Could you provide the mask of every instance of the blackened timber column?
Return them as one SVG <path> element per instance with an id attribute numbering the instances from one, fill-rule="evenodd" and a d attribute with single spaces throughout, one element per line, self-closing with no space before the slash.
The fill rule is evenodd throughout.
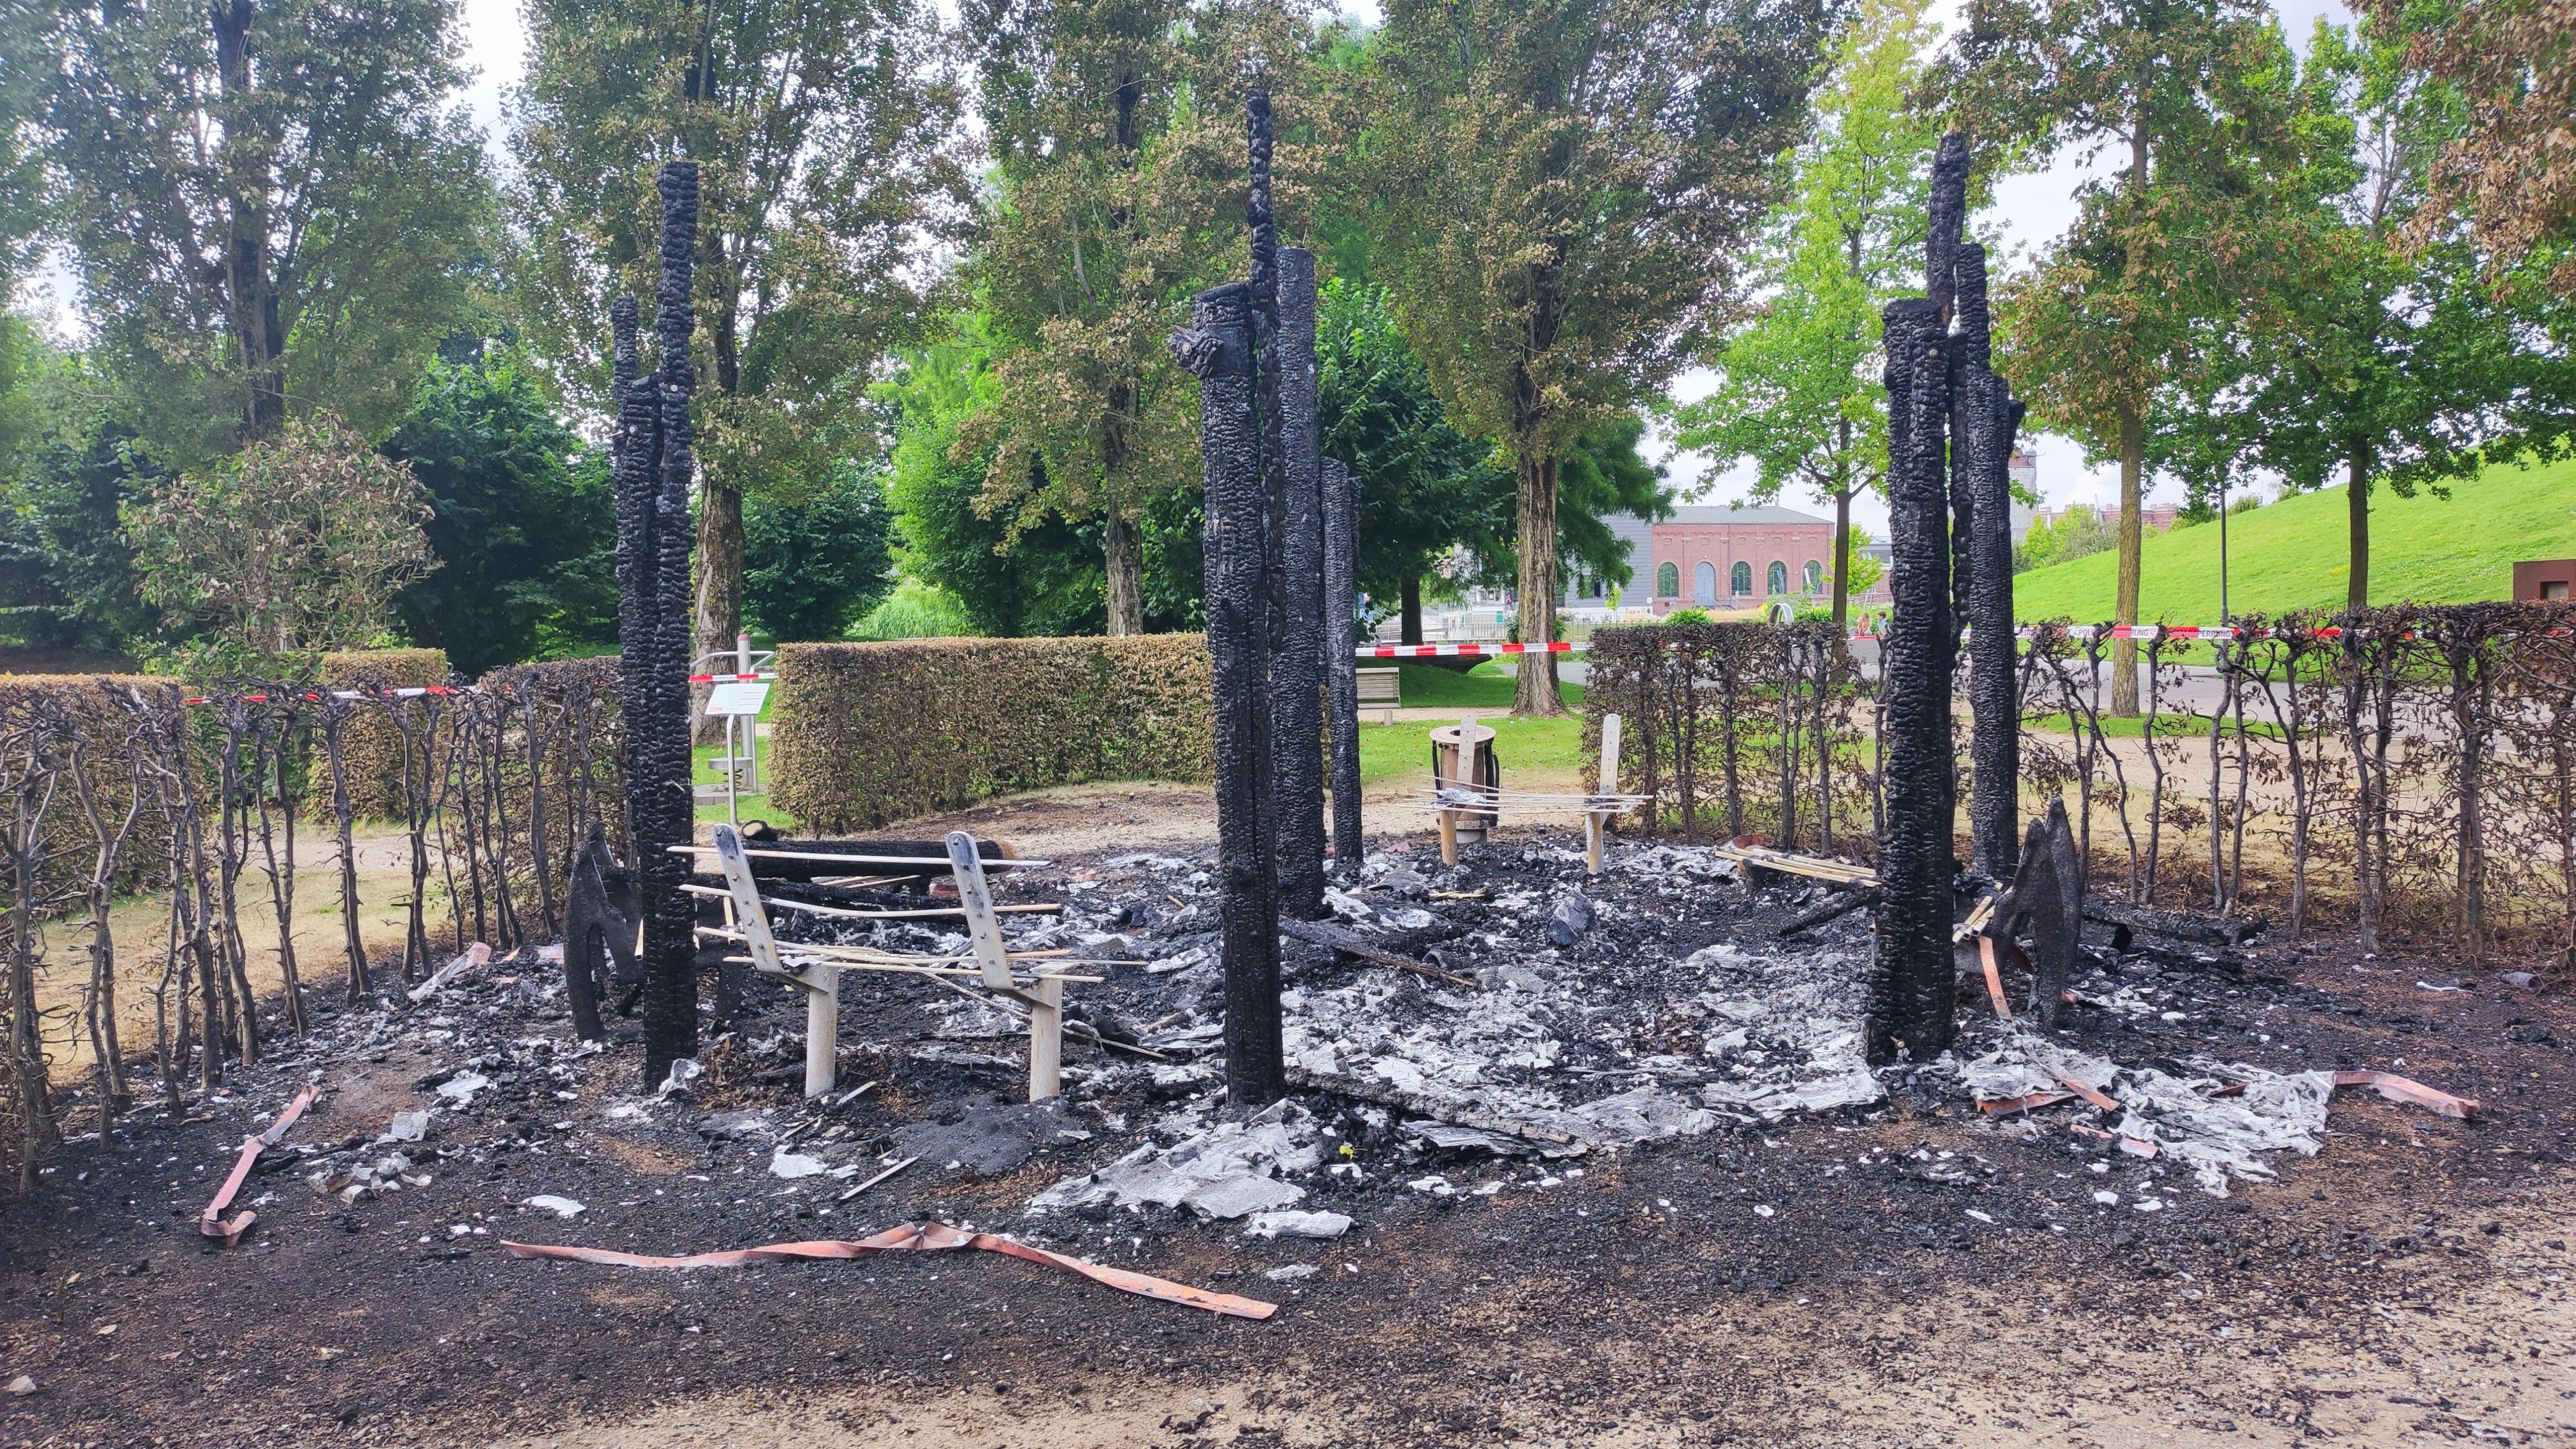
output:
<path id="1" fill-rule="evenodd" d="M 1278 894 L 1273 828 L 1266 796 L 1271 781 L 1266 490 L 1258 445 L 1249 285 L 1231 284 L 1200 293 L 1193 302 L 1193 326 L 1172 338 L 1176 359 L 1201 380 L 1200 427 L 1205 488 L 1204 579 L 1208 645 L 1212 662 L 1220 899 L 1226 1003 L 1224 1027 L 1229 1101 L 1239 1109 L 1257 1108 L 1275 1100 L 1286 1090 L 1279 1005 Z"/>
<path id="2" fill-rule="evenodd" d="M 1271 693 L 1278 849 L 1283 913 L 1312 920 L 1325 914 L 1323 856 L 1325 840 L 1322 689 L 1323 531 L 1319 476 L 1315 257 L 1303 248 L 1282 248 L 1278 254 L 1280 326 L 1275 349 L 1284 492 L 1274 594 L 1281 606 L 1275 622 Z"/>
<path id="3" fill-rule="evenodd" d="M 1322 639 L 1330 699 L 1332 842 L 1337 874 L 1355 880 L 1364 857 L 1356 693 L 1355 623 L 1358 491 L 1357 478 L 1339 458 L 1321 458 L 1319 469 L 1324 531 L 1324 623 Z"/>
<path id="4" fill-rule="evenodd" d="M 682 892 L 690 860 L 668 848 L 689 843 L 694 833 L 688 710 L 690 513 L 689 488 L 693 478 L 691 407 L 695 377 L 689 349 L 694 326 L 693 259 L 698 210 L 697 167 L 691 162 L 669 162 L 657 178 L 663 206 L 655 327 L 659 367 L 652 397 L 657 410 L 658 452 L 651 465 L 649 568 L 637 570 L 637 584 L 650 600 L 640 643 L 651 661 L 640 682 L 630 668 L 621 675 L 629 689 L 641 682 L 641 697 L 628 700 L 629 808 L 633 818 L 644 929 L 646 1082 L 658 1086 L 674 1061 L 696 1054 L 696 1013 L 692 900 Z"/>
<path id="5" fill-rule="evenodd" d="M 1971 754 L 1974 785 L 1969 807 L 1975 869 L 1993 880 L 2010 881 L 2018 865 L 2019 694 L 2011 561 L 2009 460 L 2022 409 L 1991 365 L 1991 337 L 1985 252 L 1981 245 L 1963 242 L 1954 253 L 1958 397 L 1952 402 L 1960 431 L 1953 454 L 1964 456 L 1952 488 L 1972 490 L 1967 690 L 1973 722 Z"/>
<path id="6" fill-rule="evenodd" d="M 1929 299 L 1901 299 L 1884 309 L 1884 335 L 1891 418 L 1903 417 L 1901 451 L 1892 451 L 1890 477 L 1892 613 L 1882 646 L 1885 821 L 1879 843 L 1880 904 L 1869 1003 L 1868 1048 L 1871 1061 L 1931 1060 L 1950 1044 L 1956 975 L 1950 938 L 1954 788 L 1950 732 L 1953 649 L 1950 627 L 1948 509 L 1943 463 L 1947 392 L 1940 308 Z"/>

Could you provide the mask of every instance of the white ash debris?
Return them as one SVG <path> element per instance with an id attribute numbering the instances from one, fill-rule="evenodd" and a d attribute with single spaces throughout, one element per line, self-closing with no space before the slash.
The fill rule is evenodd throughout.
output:
<path id="1" fill-rule="evenodd" d="M 1702 1105 L 1737 1120 L 1772 1121 L 1795 1114 L 1875 1104 L 1885 1092 L 1865 1058 L 1865 970 L 1862 962 L 1835 952 L 1755 957 L 1733 943 L 1719 943 L 1695 953 L 1683 963 L 1719 983 L 1695 999 L 1711 1022 L 1701 1050 L 1725 1072 L 1700 1088 Z"/>
<path id="2" fill-rule="evenodd" d="M 1064 1180 L 1031 1200 L 1029 1207 L 1037 1212 L 1099 1205 L 1185 1207 L 1203 1219 L 1234 1219 L 1293 1206 L 1307 1196 L 1304 1188 L 1284 1179 L 1313 1172 L 1321 1162 L 1319 1127 L 1312 1115 L 1294 1101 L 1282 1101 L 1247 1119 L 1222 1122 L 1192 1131 L 1200 1115 L 1192 1110 L 1171 1114 L 1156 1129 L 1186 1133 L 1168 1147 L 1150 1141 L 1096 1172 Z"/>
<path id="3" fill-rule="evenodd" d="M 2005 1026 L 1989 1053 L 1952 1068 L 1959 1081 L 1981 1100 L 2000 1100 L 2065 1089 L 2059 1072 L 2111 1097 L 2122 1109 L 2111 1131 L 2188 1167 L 2204 1193 L 2226 1198 L 2230 1180 L 2269 1181 L 2278 1175 L 2269 1155 L 2287 1151 L 2313 1157 L 2321 1148 L 2334 1079 L 2330 1071 L 2279 1073 L 2243 1064 L 2222 1064 L 2197 1058 L 2184 1063 L 2194 1074 L 2180 1077 L 2156 1068 L 2123 1066 L 2102 1057 L 2062 1048 L 2017 1023 Z"/>

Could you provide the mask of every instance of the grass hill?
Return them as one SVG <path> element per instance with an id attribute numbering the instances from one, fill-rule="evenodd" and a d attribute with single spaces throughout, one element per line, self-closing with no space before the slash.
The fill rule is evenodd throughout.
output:
<path id="1" fill-rule="evenodd" d="M 2510 598 L 2512 562 L 2576 556 L 2576 461 L 2539 467 L 2495 466 L 2478 478 L 2456 485 L 2448 501 L 2421 492 L 2411 500 L 2377 489 L 2372 496 L 2371 602 L 2457 602 Z M 2345 601 L 2348 566 L 2346 491 L 2339 487 L 2291 497 L 2228 518 L 2229 602 L 2235 611 L 2271 613 L 2300 608 L 2339 609 Z M 2216 622 L 2219 617 L 2219 530 L 2213 521 L 2145 539 L 2141 559 L 2141 620 L 2179 624 Z M 2024 573 L 2015 580 L 2016 613 L 2025 622 L 2067 616 L 2083 622 L 2111 619 L 2116 585 L 2116 552 L 2106 552 Z"/>

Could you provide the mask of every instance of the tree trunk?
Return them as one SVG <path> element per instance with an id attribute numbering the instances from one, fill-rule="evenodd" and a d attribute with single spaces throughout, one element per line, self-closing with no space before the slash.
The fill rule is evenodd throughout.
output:
<path id="1" fill-rule="evenodd" d="M 1104 555 L 1106 632 L 1113 637 L 1145 633 L 1142 597 L 1142 531 L 1137 519 L 1113 508 L 1104 517 Z"/>
<path id="2" fill-rule="evenodd" d="M 2348 511 L 2349 563 L 2347 608 L 2356 612 L 2368 608 L 2369 536 L 2369 474 L 2372 452 L 2367 440 L 2355 438 L 2348 459 Z"/>
<path id="3" fill-rule="evenodd" d="M 1558 687 L 1555 656 L 1544 647 L 1553 637 L 1557 610 L 1558 466 L 1554 456 L 1534 456 L 1526 448 L 1518 464 L 1517 515 L 1519 548 L 1517 618 L 1521 642 L 1532 651 L 1522 655 L 1515 691 L 1514 714 L 1525 716 L 1555 716 L 1566 712 Z"/>
<path id="4" fill-rule="evenodd" d="M 2142 412 L 2125 406 L 2119 413 L 2121 505 L 2115 622 L 2126 625 L 2138 622 L 2141 572 L 2143 465 L 2144 440 Z M 2137 653 L 2134 639 L 2123 637 L 2113 640 L 2112 714 L 2121 718 L 2138 717 L 2140 710 L 2137 682 Z"/>
<path id="5" fill-rule="evenodd" d="M 717 656 L 704 671 L 692 666 L 686 673 L 731 672 L 743 615 L 744 534 L 741 490 L 719 479 L 713 470 L 701 470 L 696 526 L 696 576 L 692 653 L 700 658 Z M 689 705 L 693 743 L 700 744 L 723 738 L 723 721 L 704 715 L 706 696 L 712 685 L 690 685 Z"/>
<path id="6" fill-rule="evenodd" d="M 1421 579 L 1418 575 L 1406 575 L 1400 583 L 1400 642 L 1409 645 L 1423 644 Z"/>
<path id="7" fill-rule="evenodd" d="M 1850 510 L 1851 490 L 1846 487 L 1835 492 L 1835 559 L 1831 598 L 1832 617 L 1839 635 L 1847 631 L 1849 594 L 1848 580 L 1850 568 Z"/>
<path id="8" fill-rule="evenodd" d="M 251 442 L 275 436 L 284 422 L 283 331 L 275 281 L 270 274 L 266 199 L 272 160 L 256 145 L 258 128 L 247 118 L 258 103 L 253 94 L 249 33 L 255 10 L 250 0 L 219 0 L 209 9 L 222 95 L 216 112 L 223 131 L 220 165 L 227 190 L 225 251 L 220 265 L 222 302 L 244 372 L 243 437 Z"/>

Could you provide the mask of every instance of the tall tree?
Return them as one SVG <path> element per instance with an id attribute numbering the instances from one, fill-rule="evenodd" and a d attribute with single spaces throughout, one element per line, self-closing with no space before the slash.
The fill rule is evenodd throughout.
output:
<path id="1" fill-rule="evenodd" d="M 2110 156 L 2118 170 L 2084 188 L 2078 219 L 2029 273 L 2000 290 L 1996 364 L 2042 425 L 2077 438 L 2094 457 L 2119 460 L 2122 505 L 2116 620 L 2136 622 L 2148 429 L 2153 401 L 2194 361 L 2198 324 L 2274 294 L 2268 223 L 2282 174 L 2297 167 L 2291 56 L 2263 0 L 1970 0 L 1967 26 L 1934 76 L 1930 94 L 1951 99 L 1957 123 L 2019 164 Z M 2113 709 L 2123 716 L 2138 712 L 2135 645 L 2124 637 L 2114 645 Z"/>
<path id="2" fill-rule="evenodd" d="M 2466 110 L 2465 123 L 2432 166 L 2431 182 L 2442 206 L 2419 211 L 2410 240 L 2428 246 L 2443 235 L 2443 220 L 2454 209 L 2466 214 L 2493 266 L 2510 269 L 2537 255 L 2550 285 L 2562 296 L 2576 297 L 2576 160 L 2576 147 L 2570 144 L 2571 118 L 2576 118 L 2576 0 L 2365 0 L 2364 8 L 2390 35 L 2404 35 L 2410 61 L 2456 87 Z"/>
<path id="3" fill-rule="evenodd" d="M 1678 371 L 1737 303 L 1739 242 L 1757 226 L 1774 177 L 1773 160 L 1794 140 L 1828 17 L 1816 0 L 1393 0 L 1375 48 L 1380 96 L 1368 152 L 1386 229 L 1380 259 L 1401 322 L 1454 420 L 1501 443 L 1515 472 L 1519 630 L 1525 640 L 1552 637 L 1558 596 L 1558 467 L 1575 438 L 1629 410 Z M 1518 676 L 1517 711 L 1561 713 L 1553 656 L 1540 654 Z"/>
<path id="4" fill-rule="evenodd" d="M 1439 562 L 1461 547 L 1482 558 L 1508 555 L 1513 484 L 1510 472 L 1492 465 L 1492 444 L 1451 427 L 1425 370 L 1396 327 L 1383 288 L 1338 278 L 1324 286 L 1319 313 L 1321 450 L 1348 463 L 1356 478 L 1360 497 L 1358 580 L 1374 601 L 1397 601 L 1403 642 L 1420 643 L 1425 581 L 1440 589 Z"/>
<path id="5" fill-rule="evenodd" d="M 2271 252 L 2287 261 L 2277 304 L 2210 329 L 2192 383 L 2150 428 L 2149 456 L 2183 477 L 2201 508 L 2225 482 L 2265 473 L 2300 491 L 2342 479 L 2348 494 L 2348 607 L 2369 604 L 2371 493 L 2383 483 L 2403 498 L 2477 475 L 2492 456 L 2515 456 L 2564 436 L 2576 387 L 2563 351 L 2546 343 L 2547 290 L 2537 285 L 2500 291 L 2480 276 L 2478 251 L 2434 191 L 2438 165 L 2466 119 L 2457 92 L 2406 67 L 2404 39 L 2381 33 L 2363 38 L 2320 20 L 2306 56 L 2301 130 L 2316 146 L 2292 205 L 2282 210 Z"/>
<path id="6" fill-rule="evenodd" d="M 699 466 L 693 637 L 698 653 L 730 650 L 743 620 L 743 499 L 751 492 L 788 506 L 830 490 L 842 460 L 875 452 L 866 391 L 892 346 L 910 334 L 920 315 L 931 248 L 954 235 L 970 184 L 955 118 L 963 99 L 932 7 L 917 0 L 790 0 L 755 6 L 700 5 L 696 0 L 529 0 L 530 55 L 513 131 L 529 250 L 518 278 L 532 335 L 549 356 L 599 359 L 564 379 L 594 408 L 606 405 L 609 381 L 601 344 L 611 292 L 650 292 L 660 205 L 653 183 L 658 163 L 675 153 L 699 163 L 700 211 L 695 274 L 699 386 L 694 411 Z"/>
<path id="7" fill-rule="evenodd" d="M 1794 480 L 1834 507 L 1836 524 L 1831 613 L 1838 624 L 1846 622 L 1851 572 L 1851 499 L 1864 490 L 1884 493 L 1887 453 L 1886 396 L 1879 359 L 1880 309 L 1887 301 L 1919 290 L 1931 160 L 1939 140 L 1939 122 L 1910 104 L 1936 29 L 1924 21 L 1924 0 L 1868 0 L 1854 19 L 1818 103 L 1818 135 L 1796 153 L 1789 201 L 1775 212 L 1761 257 L 1759 288 L 1769 294 L 1759 313 L 1708 359 L 1720 378 L 1716 393 L 1678 410 L 1675 443 L 1708 452 L 1722 465 L 1750 457 L 1758 468 L 1750 500 L 1771 503 Z"/>
<path id="8" fill-rule="evenodd" d="M 54 5 L 45 41 L 57 61 L 45 110 L 46 149 L 57 196 L 55 229 L 77 264 L 101 354 L 130 391 L 143 432 L 184 463 L 276 434 L 294 407 L 326 405 L 362 432 L 378 432 L 406 407 L 421 365 L 469 304 L 468 270 L 481 257 L 493 215 L 478 135 L 448 97 L 457 83 L 454 0 L 135 0 L 117 5 Z"/>
<path id="9" fill-rule="evenodd" d="M 972 0 L 965 29 L 977 44 L 982 118 L 994 161 L 992 184 L 977 224 L 968 277 L 992 325 L 999 390 L 962 436 L 966 450 L 993 452 L 981 508 L 1019 532 L 1053 519 L 1098 526 L 1108 633 L 1135 633 L 1145 628 L 1144 517 L 1154 498 L 1196 485 L 1195 391 L 1170 357 L 1166 338 L 1185 318 L 1190 293 L 1238 264 L 1243 156 L 1239 98 L 1244 55 L 1264 54 L 1275 68 L 1295 64 L 1304 36 L 1282 3 L 1197 8 L 1180 0 Z M 1273 93 L 1318 107 L 1273 77 Z"/>
<path id="10" fill-rule="evenodd" d="M 614 642 L 616 634 L 615 505 L 604 454 L 584 451 L 574 433 L 552 410 L 524 359 L 493 347 L 473 356 L 432 364 L 409 411 L 379 449 L 385 456 L 408 467 L 425 491 L 430 513 L 424 529 L 439 566 L 396 596 L 395 608 L 412 641 L 444 649 L 452 666 L 468 675 L 558 649 Z"/>

